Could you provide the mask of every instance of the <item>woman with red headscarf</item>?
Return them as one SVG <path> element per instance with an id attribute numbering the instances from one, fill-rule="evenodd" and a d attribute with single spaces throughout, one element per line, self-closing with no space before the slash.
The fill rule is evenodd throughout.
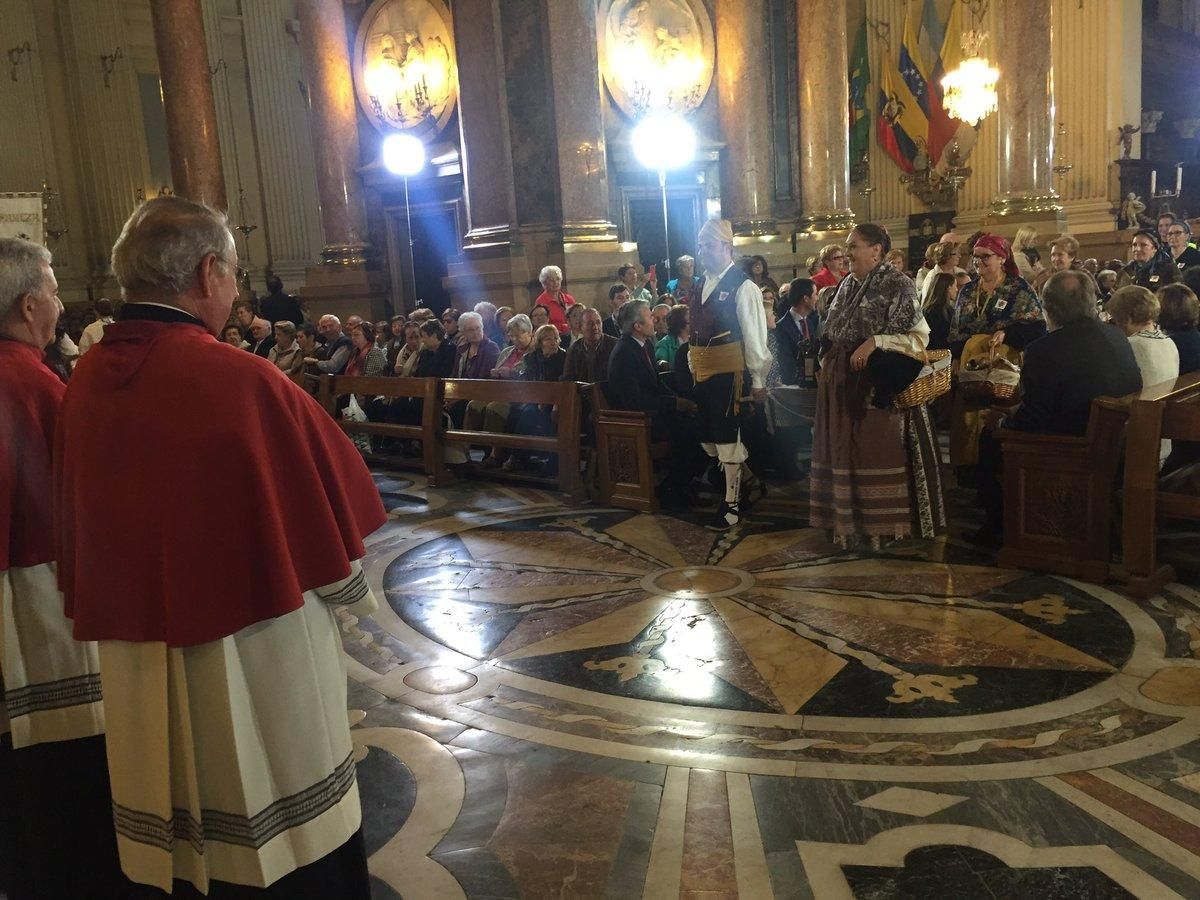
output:
<path id="1" fill-rule="evenodd" d="M 1008 241 L 997 235 L 985 234 L 976 241 L 972 250 L 973 262 L 979 278 L 964 286 L 958 296 L 950 330 L 950 349 L 961 365 L 974 357 L 994 352 L 1015 362 L 1026 346 L 1047 332 L 1041 302 L 1030 286 L 1020 275 Z M 982 426 L 982 410 L 956 395 L 951 423 L 951 463 L 960 469 L 975 466 L 978 454 L 978 439 Z"/>

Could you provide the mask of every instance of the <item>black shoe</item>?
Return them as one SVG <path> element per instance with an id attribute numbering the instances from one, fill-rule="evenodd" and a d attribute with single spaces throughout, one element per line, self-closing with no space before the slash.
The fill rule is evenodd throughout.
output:
<path id="1" fill-rule="evenodd" d="M 738 503 L 730 504 L 722 501 L 717 511 L 706 526 L 711 529 L 722 530 L 727 530 L 739 524 L 742 518 Z"/>

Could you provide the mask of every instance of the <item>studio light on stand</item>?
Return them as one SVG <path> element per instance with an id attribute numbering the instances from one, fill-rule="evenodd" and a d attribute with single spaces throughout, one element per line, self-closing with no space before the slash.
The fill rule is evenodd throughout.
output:
<path id="1" fill-rule="evenodd" d="M 403 177 L 406 221 L 408 236 L 410 270 L 412 282 L 412 296 L 414 305 L 418 302 L 415 269 L 414 241 L 411 220 L 409 197 L 409 177 L 418 173 L 424 168 L 426 160 L 425 146 L 420 140 L 409 134 L 402 133 L 389 135 L 383 142 L 382 151 L 382 158 L 384 165 L 389 172 Z"/>
<path id="2" fill-rule="evenodd" d="M 669 241 L 668 212 L 666 182 L 667 172 L 679 169 L 691 163 L 696 155 L 697 139 L 694 129 L 684 120 L 676 116 L 653 116 L 643 119 L 636 127 L 632 135 L 632 148 L 639 163 L 648 169 L 657 171 L 661 193 L 666 257 L 666 274 L 669 281 L 671 273 L 671 255 Z"/>

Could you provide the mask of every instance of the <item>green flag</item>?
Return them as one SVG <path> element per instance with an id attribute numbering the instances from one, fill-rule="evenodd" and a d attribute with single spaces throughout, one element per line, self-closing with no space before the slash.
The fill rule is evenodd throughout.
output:
<path id="1" fill-rule="evenodd" d="M 864 17 L 857 34 L 850 62 L 849 81 L 849 154 L 851 167 L 856 167 L 864 157 L 867 151 L 871 128 L 867 102 L 870 79 L 867 45 L 867 24 Z"/>

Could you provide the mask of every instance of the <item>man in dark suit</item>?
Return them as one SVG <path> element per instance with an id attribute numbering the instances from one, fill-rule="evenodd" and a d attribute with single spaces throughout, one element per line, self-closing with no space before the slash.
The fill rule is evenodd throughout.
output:
<path id="1" fill-rule="evenodd" d="M 283 320 L 291 321 L 298 327 L 304 323 L 303 313 L 298 299 L 293 295 L 286 293 L 281 279 L 276 275 L 272 274 L 267 277 L 266 282 L 268 293 L 260 302 L 260 307 L 263 317 L 273 324 Z"/>
<path id="2" fill-rule="evenodd" d="M 270 352 L 275 346 L 275 341 L 273 327 L 269 321 L 256 316 L 252 321 L 247 342 L 249 346 L 246 349 L 255 354 L 264 358 L 269 358 Z"/>
<path id="3" fill-rule="evenodd" d="M 996 409 L 989 413 L 980 439 L 978 497 L 988 520 L 977 536 L 978 542 L 997 546 L 1003 540 L 1003 464 L 1001 444 L 995 433 L 999 427 L 1036 433 L 1082 435 L 1086 430 L 1093 399 L 1104 396 L 1119 397 L 1142 389 L 1142 379 L 1130 343 L 1117 328 L 1098 322 L 1094 281 L 1085 272 L 1066 270 L 1054 274 L 1044 285 L 1042 300 L 1050 332 L 1027 346 L 1021 380 L 1023 394 L 1021 403 L 1010 415 Z"/>
<path id="4" fill-rule="evenodd" d="M 810 278 L 799 278 L 792 281 L 789 287 L 787 297 L 791 304 L 790 309 L 777 319 L 776 336 L 781 379 L 784 385 L 814 386 L 818 342 L 819 317 L 815 307 L 817 286 Z"/>
<path id="5" fill-rule="evenodd" d="M 621 338 L 621 330 L 618 324 L 618 314 L 623 305 L 630 300 L 630 292 L 626 285 L 618 282 L 612 285 L 609 290 L 610 315 L 604 319 L 602 327 L 603 333 L 616 338 Z"/>
<path id="6" fill-rule="evenodd" d="M 663 385 L 653 363 L 645 351 L 645 341 L 654 331 L 649 304 L 642 300 L 630 300 L 621 307 L 618 318 L 622 333 L 609 357 L 607 391 L 609 403 L 616 409 L 644 411 L 651 414 L 651 439 L 655 442 L 669 441 L 673 445 L 666 476 L 658 491 L 659 499 L 666 506 L 687 504 L 691 499 L 687 486 L 696 471 L 695 463 L 699 448 L 695 417 L 696 405 L 693 401 L 676 395 Z"/>

